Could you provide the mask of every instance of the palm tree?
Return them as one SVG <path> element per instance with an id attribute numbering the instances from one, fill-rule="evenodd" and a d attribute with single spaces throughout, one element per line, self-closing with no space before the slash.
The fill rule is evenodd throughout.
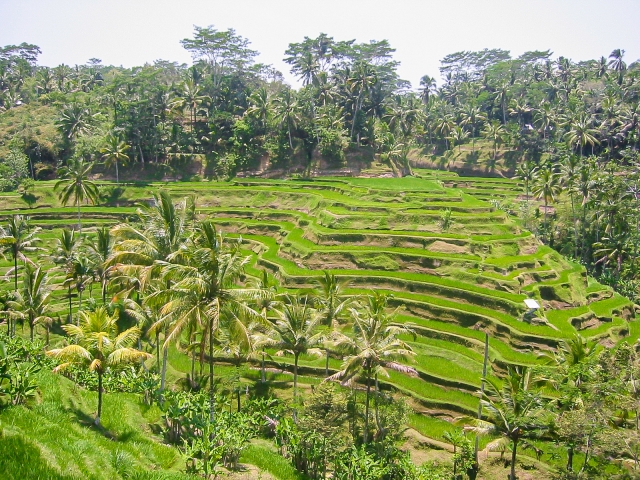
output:
<path id="1" fill-rule="evenodd" d="M 465 105 L 461 113 L 462 118 L 461 125 L 466 125 L 471 128 L 472 146 L 472 151 L 475 152 L 475 144 L 476 130 L 477 126 L 482 124 L 487 121 L 487 117 L 483 114 L 479 108 L 471 105 Z M 494 160 L 495 158 L 495 142 L 494 144 Z"/>
<path id="2" fill-rule="evenodd" d="M 56 246 L 52 254 L 52 259 L 55 264 L 60 266 L 67 277 L 77 256 L 78 239 L 74 230 L 66 229 L 66 228 L 61 231 L 60 237 L 56 241 Z M 72 312 L 72 284 L 66 281 L 68 290 L 68 299 L 69 307 L 68 322 L 71 322 Z"/>
<path id="3" fill-rule="evenodd" d="M 92 204 L 97 203 L 99 196 L 97 185 L 88 179 L 89 174 L 93 166 L 93 163 L 85 163 L 80 159 L 70 160 L 67 166 L 60 169 L 58 173 L 60 178 L 54 186 L 54 190 L 59 191 L 58 196 L 62 204 L 66 206 L 72 198 L 77 208 L 79 231 L 82 232 L 82 228 L 80 210 L 80 206 L 82 202 L 86 201 Z"/>
<path id="4" fill-rule="evenodd" d="M 361 309 L 352 308 L 351 312 L 354 323 L 352 336 L 334 334 L 337 339 L 336 344 L 349 355 L 345 360 L 340 371 L 325 380 L 333 380 L 340 379 L 344 382 L 348 381 L 357 376 L 363 376 L 366 383 L 366 390 L 364 443 L 368 443 L 369 407 L 370 401 L 371 379 L 376 378 L 376 387 L 379 374 L 388 375 L 387 369 L 409 374 L 417 375 L 417 370 L 397 362 L 399 360 L 406 359 L 414 354 L 410 346 L 397 337 L 402 334 L 413 333 L 408 327 L 394 324 L 395 312 L 390 315 L 386 313 L 389 296 L 377 293 L 368 297 L 367 304 Z"/>
<path id="5" fill-rule="evenodd" d="M 113 134 L 109 134 L 105 140 L 105 144 L 101 150 L 103 160 L 107 166 L 115 164 L 116 181 L 119 186 L 119 177 L 118 164 L 122 163 L 124 166 L 129 159 L 129 157 L 126 152 L 129 148 L 129 146 L 117 136 Z"/>
<path id="6" fill-rule="evenodd" d="M 377 81 L 377 77 L 376 72 L 372 65 L 363 61 L 359 61 L 354 67 L 346 82 L 348 88 L 355 98 L 353 108 L 353 115 L 350 138 L 353 139 L 358 114 L 362 108 L 365 92 L 369 90 Z"/>
<path id="7" fill-rule="evenodd" d="M 250 104 L 245 113 L 245 114 L 258 120 L 262 128 L 266 128 L 267 123 L 272 113 L 272 108 L 270 96 L 266 88 L 260 87 L 251 94 L 248 99 Z"/>
<path id="8" fill-rule="evenodd" d="M 35 236 L 40 232 L 40 227 L 36 227 L 32 229 L 29 225 L 29 217 L 25 217 L 21 215 L 13 215 L 9 220 L 6 228 L 0 227 L 0 246 L 3 252 L 9 252 L 14 262 L 13 272 L 14 278 L 14 290 L 17 294 L 18 288 L 18 259 L 26 264 L 30 261 L 25 253 L 35 252 L 39 249 L 34 245 L 41 240 Z"/>
<path id="9" fill-rule="evenodd" d="M 136 272 L 139 278 L 139 284 L 140 290 L 145 291 L 152 282 L 157 279 L 162 279 L 164 283 L 164 289 L 158 289 L 169 294 L 172 288 L 171 278 L 163 278 L 168 265 L 180 261 L 179 254 L 183 249 L 190 233 L 190 227 L 195 217 L 195 201 L 193 197 L 184 198 L 178 205 L 174 203 L 168 191 L 162 189 L 158 194 L 154 194 L 154 202 L 152 206 L 142 205 L 137 212 L 144 229 L 139 229 L 126 223 L 115 226 L 111 232 L 117 241 L 114 246 L 114 250 L 107 265 L 120 269 L 126 269 L 126 265 L 130 265 Z M 166 371 L 168 348 L 168 344 L 165 340 L 162 364 L 161 381 L 163 387 Z M 156 330 L 156 338 L 159 339 L 159 331 Z M 158 296 L 157 292 L 153 295 Z"/>
<path id="10" fill-rule="evenodd" d="M 623 58 L 625 51 L 620 49 L 615 49 L 609 56 L 610 60 L 608 66 L 614 71 L 618 74 L 618 84 L 621 85 L 624 77 L 624 72 L 626 71 L 627 67 L 626 63 L 623 60 Z"/>
<path id="11" fill-rule="evenodd" d="M 92 266 L 89 259 L 84 255 L 78 255 L 71 264 L 69 269 L 67 272 L 67 278 L 65 282 L 75 287 L 78 294 L 78 312 L 82 311 L 82 301 L 83 293 L 87 285 L 93 281 L 93 273 Z"/>
<path id="12" fill-rule="evenodd" d="M 547 220 L 548 216 L 548 206 L 549 202 L 553 202 L 562 189 L 560 182 L 560 176 L 550 167 L 547 165 L 537 171 L 534 181 L 532 191 L 536 198 L 544 200 L 544 220 L 545 230 L 547 233 L 547 243 L 549 240 L 550 232 L 548 232 L 548 224 Z"/>
<path id="13" fill-rule="evenodd" d="M 262 340 L 261 344 L 274 347 L 279 349 L 278 355 L 288 353 L 294 355 L 294 370 L 293 391 L 294 401 L 298 400 L 297 391 L 298 367 L 300 355 L 309 353 L 318 354 L 325 337 L 324 332 L 321 328 L 322 317 L 319 311 L 311 307 L 309 296 L 295 297 L 286 296 L 281 308 L 276 311 L 276 318 L 272 323 L 268 337 Z"/>
<path id="14" fill-rule="evenodd" d="M 420 80 L 420 84 L 421 88 L 420 93 L 420 97 L 425 105 L 428 104 L 431 93 L 435 92 L 436 88 L 436 82 L 434 78 L 428 75 L 424 75 Z"/>
<path id="15" fill-rule="evenodd" d="M 286 124 L 289 142 L 291 150 L 293 150 L 292 137 L 291 130 L 295 128 L 299 119 L 299 113 L 300 107 L 294 91 L 289 88 L 285 88 L 273 101 L 275 112 L 280 121 L 280 124 Z"/>
<path id="16" fill-rule="evenodd" d="M 107 264 L 113 253 L 113 246 L 114 240 L 108 227 L 101 227 L 96 230 L 96 237 L 91 239 L 87 246 L 89 257 L 95 277 L 100 281 L 101 287 L 101 293 L 102 303 L 106 305 L 106 297 L 109 275 L 110 271 Z"/>
<path id="17" fill-rule="evenodd" d="M 54 372 L 62 371 L 72 365 L 86 366 L 92 372 L 96 372 L 98 379 L 98 405 L 95 423 L 99 427 L 102 412 L 103 396 L 103 375 L 108 368 L 117 368 L 128 363 L 134 363 L 151 357 L 151 355 L 133 348 L 140 335 L 139 327 L 132 327 L 118 334 L 117 318 L 110 315 L 104 306 L 100 306 L 94 311 L 81 312 L 81 321 L 79 325 L 67 324 L 62 327 L 72 339 L 74 343 L 64 347 L 47 351 L 47 355 L 63 362 L 55 368 Z"/>
<path id="18" fill-rule="evenodd" d="M 486 139 L 490 139 L 493 143 L 493 160 L 496 161 L 497 151 L 497 146 L 502 143 L 502 139 L 505 133 L 504 127 L 497 121 L 493 121 L 486 124 L 485 128 L 482 132 Z"/>
<path id="19" fill-rule="evenodd" d="M 599 257 L 595 264 L 603 263 L 605 269 L 612 261 L 615 265 L 615 278 L 616 282 L 620 277 L 622 270 L 623 259 L 630 256 L 632 250 L 631 237 L 628 231 L 621 230 L 617 230 L 602 239 L 601 241 L 594 244 L 595 249 L 594 255 Z"/>
<path id="20" fill-rule="evenodd" d="M 571 211 L 574 229 L 574 258 L 577 258 L 578 240 L 578 222 L 575 207 L 575 200 L 576 186 L 578 181 L 580 164 L 578 157 L 574 155 L 568 155 L 563 161 L 561 165 L 562 183 L 563 188 L 569 193 L 571 205 Z"/>
<path id="21" fill-rule="evenodd" d="M 94 115 L 92 115 L 88 107 L 78 103 L 71 103 L 73 104 L 63 106 L 59 117 L 56 121 L 56 125 L 63 135 L 66 141 L 73 141 L 76 137 L 89 131 Z"/>
<path id="22" fill-rule="evenodd" d="M 145 336 L 153 332 L 149 331 L 153 325 L 161 321 L 162 317 L 160 310 L 161 307 L 157 305 L 150 305 L 147 303 L 141 304 L 135 301 L 131 298 L 124 298 L 122 311 L 128 316 L 135 320 L 141 332 L 141 337 Z M 149 340 L 151 347 L 156 349 L 156 363 L 157 371 L 161 370 L 160 360 L 161 356 L 160 349 L 159 330 L 156 330 L 156 342 L 154 346 Z M 141 341 L 139 337 L 138 342 L 138 349 L 142 349 Z M 151 294 L 156 291 L 151 287 Z M 165 386 L 162 384 L 161 389 Z M 124 295 L 128 294 L 125 291 Z"/>
<path id="23" fill-rule="evenodd" d="M 233 328 L 243 330 L 241 318 L 257 319 L 260 315 L 248 306 L 247 301 L 260 295 L 260 290 L 252 288 L 238 288 L 237 283 L 250 257 L 242 256 L 237 248 L 226 248 L 212 221 L 203 221 L 197 225 L 195 235 L 189 245 L 180 252 L 182 263 L 160 262 L 163 267 L 163 278 L 174 283 L 168 289 L 149 296 L 149 304 L 163 305 L 160 311 L 164 317 L 151 328 L 165 328 L 167 332 L 163 348 L 166 350 L 169 344 L 179 340 L 182 332 L 192 327 L 202 330 L 202 345 L 209 344 L 209 371 L 210 417 L 213 422 L 214 409 L 214 340 L 221 323 L 234 324 Z"/>
<path id="24" fill-rule="evenodd" d="M 507 82 L 503 82 L 498 86 L 496 88 L 495 94 L 495 98 L 499 101 L 502 112 L 503 124 L 506 124 L 506 107 L 508 103 L 510 93 L 510 89 L 511 85 Z"/>
<path id="25" fill-rule="evenodd" d="M 41 324 L 45 324 L 47 331 L 47 338 L 46 343 L 49 344 L 49 326 L 53 320 L 49 316 L 51 289 L 48 284 L 48 276 L 43 268 L 27 264 L 23 273 L 23 280 L 21 289 L 12 301 L 7 302 L 7 306 L 11 309 L 16 317 L 28 320 L 30 331 L 30 339 L 34 341 L 34 333 L 36 325 Z M 12 334 L 15 334 L 15 322 L 14 322 Z"/>
<path id="26" fill-rule="evenodd" d="M 487 448 L 495 448 L 498 443 L 511 442 L 511 467 L 509 479 L 516 480 L 515 470 L 517 454 L 517 448 L 521 440 L 534 436 L 545 428 L 544 413 L 541 403 L 541 397 L 533 388 L 533 382 L 531 371 L 525 367 L 513 367 L 509 366 L 507 375 L 502 384 L 491 378 L 485 378 L 486 388 L 481 401 L 483 409 L 487 414 L 487 420 L 477 420 L 473 422 L 476 426 L 472 429 L 480 433 L 500 435 L 504 438 L 490 444 Z"/>
<path id="27" fill-rule="evenodd" d="M 325 270 L 322 276 L 313 280 L 317 285 L 317 294 L 320 303 L 323 319 L 322 324 L 328 327 L 334 326 L 351 302 L 353 298 L 344 296 L 344 290 L 349 287 L 350 280 L 341 280 L 333 274 Z"/>
<path id="28" fill-rule="evenodd" d="M 599 140 L 594 135 L 598 132 L 591 127 L 592 119 L 586 114 L 582 114 L 569 122 L 570 129 L 565 135 L 568 144 L 572 147 L 579 147 L 580 156 L 583 157 L 583 150 L 585 145 L 590 144 L 593 152 L 594 144 L 600 144 Z"/>
<path id="29" fill-rule="evenodd" d="M 553 398 L 549 406 L 551 410 L 559 419 L 568 414 L 586 408 L 583 393 L 587 392 L 587 384 L 595 375 L 597 368 L 594 364 L 597 360 L 597 344 L 589 342 L 577 332 L 573 337 L 562 341 L 556 353 L 541 355 L 550 366 L 548 372 L 542 379 L 543 383 L 550 386 L 557 394 Z M 573 468 L 574 451 L 576 446 L 575 440 L 569 436 L 563 439 L 567 447 L 567 471 L 572 472 Z M 558 439 L 562 441 L 562 436 L 558 435 Z"/>

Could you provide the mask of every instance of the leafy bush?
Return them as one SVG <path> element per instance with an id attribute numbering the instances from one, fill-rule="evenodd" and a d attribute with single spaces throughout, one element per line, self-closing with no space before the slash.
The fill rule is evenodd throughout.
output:
<path id="1" fill-rule="evenodd" d="M 243 451 L 247 448 L 249 440 L 255 436 L 255 427 L 256 419 L 250 415 L 243 412 L 229 412 L 225 410 L 216 410 L 212 421 L 210 421 L 209 402 L 207 394 L 200 392 L 179 392 L 167 391 L 164 395 L 162 405 L 165 412 L 164 416 L 167 427 L 166 436 L 167 440 L 173 443 L 182 443 L 187 459 L 187 473 L 207 475 L 214 472 L 221 466 L 234 470 L 238 468 L 238 463 Z M 216 407 L 221 403 L 219 397 L 216 402 Z"/>
<path id="2" fill-rule="evenodd" d="M 32 342 L 18 337 L 10 338 L 4 334 L 0 334 L 0 399 L 4 399 L 11 405 L 23 404 L 37 395 L 38 390 L 36 375 L 44 365 L 51 364 L 43 354 L 43 344 L 39 341 Z"/>
<path id="3" fill-rule="evenodd" d="M 29 176 L 29 161 L 27 156 L 19 150 L 14 148 L 10 150 L 8 154 L 4 158 L 0 159 L 0 191 L 11 191 L 16 190 L 22 180 Z"/>

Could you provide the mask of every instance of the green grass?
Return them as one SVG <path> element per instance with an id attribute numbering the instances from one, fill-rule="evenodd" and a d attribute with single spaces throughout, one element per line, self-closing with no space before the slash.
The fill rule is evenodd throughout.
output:
<path id="1" fill-rule="evenodd" d="M 266 446 L 259 444 L 252 444 L 244 451 L 241 457 L 241 462 L 249 463 L 256 466 L 262 470 L 267 472 L 279 480 L 305 480 L 307 477 L 295 470 L 291 463 L 276 452 Z"/>
<path id="2" fill-rule="evenodd" d="M 3 437 L 0 441 L 0 449 L 4 450 L 3 459 L 7 455 L 16 455 L 21 449 L 31 456 L 39 450 L 42 460 L 36 462 L 42 470 L 65 479 L 70 478 L 111 479 L 136 471 L 143 473 L 149 470 L 173 471 L 172 475 L 161 478 L 191 478 L 178 473 L 184 466 L 180 453 L 175 448 L 164 445 L 151 431 L 149 426 L 160 420 L 161 412 L 157 407 L 142 406 L 140 397 L 132 394 L 112 393 L 105 394 L 102 421 L 103 429 L 92 425 L 97 403 L 97 394 L 78 387 L 65 378 L 43 370 L 38 376 L 42 400 L 29 408 L 22 406 L 8 408 L 0 413 Z M 10 475 L 19 475 L 15 478 L 32 478 L 19 476 L 23 466 L 15 465 L 16 470 Z M 32 475 L 40 475 L 35 470 Z"/>

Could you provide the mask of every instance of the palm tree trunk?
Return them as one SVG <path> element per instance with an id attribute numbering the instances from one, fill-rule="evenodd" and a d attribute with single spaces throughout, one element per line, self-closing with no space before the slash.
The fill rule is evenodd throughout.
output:
<path id="1" fill-rule="evenodd" d="M 160 331 L 156 330 L 156 347 L 157 371 L 160 371 L 160 357 L 161 359 L 160 353 L 159 332 Z"/>
<path id="2" fill-rule="evenodd" d="M 68 290 L 69 311 L 68 322 L 70 323 L 72 320 L 72 294 L 71 285 L 69 285 Z"/>
<path id="3" fill-rule="evenodd" d="M 103 397 L 102 399 L 103 391 L 103 381 L 102 374 L 99 370 L 98 373 L 98 408 L 97 415 L 95 421 L 95 425 L 100 426 L 100 422 L 102 409 L 102 405 Z"/>
<path id="4" fill-rule="evenodd" d="M 78 200 L 77 205 L 77 213 L 78 219 L 79 233 L 81 236 L 82 232 L 81 216 L 80 209 L 80 203 Z"/>
<path id="5" fill-rule="evenodd" d="M 366 384 L 367 382 L 366 389 L 365 414 L 365 419 L 363 437 L 363 441 L 365 445 L 368 443 L 368 433 L 369 415 L 370 393 L 370 368 L 368 368 L 367 371 Z"/>
<path id="6" fill-rule="evenodd" d="M 291 150 L 293 150 L 292 139 L 291 132 L 291 128 L 290 121 L 288 118 L 287 122 L 288 130 L 288 137 Z"/>
<path id="7" fill-rule="evenodd" d="M 298 366 L 299 354 L 297 351 L 294 355 L 294 375 L 293 388 L 293 392 L 294 404 L 297 399 L 297 386 Z"/>
<path id="8" fill-rule="evenodd" d="M 214 368 L 213 345 L 213 317 L 211 317 L 209 324 L 209 398 L 210 422 L 213 424 L 214 420 L 215 392 L 214 391 Z"/>
<path id="9" fill-rule="evenodd" d="M 510 480 L 516 480 L 516 476 L 515 471 L 516 462 L 517 448 L 518 440 L 513 440 L 513 446 L 512 450 L 511 463 Z"/>
<path id="10" fill-rule="evenodd" d="M 567 465 L 566 467 L 568 472 L 572 472 L 573 470 L 573 461 L 574 451 L 573 446 L 572 446 L 568 448 L 567 455 Z"/>
<path id="11" fill-rule="evenodd" d="M 165 387 L 166 381 L 167 362 L 168 356 L 168 348 L 167 346 L 163 346 L 162 364 L 161 375 L 161 380 L 160 391 L 163 392 Z"/>
<path id="12" fill-rule="evenodd" d="M 548 225 L 547 221 L 548 213 L 548 204 L 546 196 L 545 197 L 545 213 L 544 217 L 545 233 L 547 237 L 547 244 L 549 243 L 550 233 L 549 231 L 548 233 Z"/>
<path id="13" fill-rule="evenodd" d="M 262 353 L 261 368 L 261 381 L 263 384 L 266 383 L 265 361 L 265 354 L 264 349 Z"/>
<path id="14" fill-rule="evenodd" d="M 325 376 L 329 376 L 329 351 L 330 350 L 326 349 L 326 357 L 325 372 Z"/>
<path id="15" fill-rule="evenodd" d="M 18 253 L 14 252 L 14 290 L 16 294 L 18 290 L 18 259 L 17 254 Z"/>
<path id="16" fill-rule="evenodd" d="M 30 339 L 33 343 L 34 339 L 34 328 L 35 328 L 33 316 L 31 313 L 29 316 L 30 338 Z"/>

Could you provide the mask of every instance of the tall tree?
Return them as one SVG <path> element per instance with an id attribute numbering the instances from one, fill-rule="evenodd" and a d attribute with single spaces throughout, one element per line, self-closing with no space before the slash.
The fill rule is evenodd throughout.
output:
<path id="1" fill-rule="evenodd" d="M 548 218 L 549 203 L 554 201 L 562 189 L 559 174 L 552 169 L 549 165 L 546 165 L 536 172 L 534 181 L 532 191 L 536 198 L 544 200 L 544 225 L 547 238 L 546 239 L 548 243 L 552 233 L 549 231 Z"/>
<path id="2" fill-rule="evenodd" d="M 85 201 L 92 204 L 98 203 L 99 194 L 97 185 L 88 178 L 93 165 L 92 163 L 85 163 L 80 159 L 74 159 L 69 161 L 68 165 L 60 169 L 58 173 L 60 180 L 58 180 L 54 186 L 54 190 L 58 192 L 58 196 L 62 204 L 65 206 L 73 199 L 73 203 L 77 208 L 78 224 L 80 233 L 82 233 L 82 227 L 80 209 L 81 204 Z"/>
<path id="3" fill-rule="evenodd" d="M 17 294 L 18 288 L 18 260 L 27 263 L 31 261 L 25 254 L 37 251 L 36 243 L 41 240 L 35 236 L 40 232 L 40 227 L 30 227 L 29 222 L 29 218 L 21 215 L 14 215 L 9 218 L 6 228 L 0 227 L 0 246 L 3 252 L 8 252 L 12 257 L 14 264 L 12 271 L 14 278 L 14 290 Z"/>
<path id="4" fill-rule="evenodd" d="M 340 371 L 326 379 L 329 380 L 340 379 L 344 382 L 358 376 L 363 376 L 366 384 L 364 443 L 368 443 L 369 413 L 371 382 L 375 377 L 377 383 L 377 379 L 380 374 L 388 376 L 387 369 L 417 376 L 417 371 L 413 368 L 399 363 L 399 360 L 405 360 L 412 356 L 413 352 L 410 346 L 397 337 L 402 334 L 412 333 L 408 327 L 398 325 L 394 323 L 395 312 L 390 315 L 386 312 L 388 301 L 388 296 L 375 293 L 368 297 L 367 303 L 360 309 L 352 308 L 353 330 L 352 335 L 337 335 L 337 345 L 348 354 Z"/>
<path id="5" fill-rule="evenodd" d="M 143 229 L 124 223 L 113 227 L 112 233 L 116 241 L 113 253 L 108 263 L 116 268 L 126 268 L 121 265 L 130 265 L 136 270 L 140 283 L 140 288 L 144 293 L 152 281 L 161 279 L 164 286 L 160 291 L 172 291 L 172 279 L 164 275 L 169 265 L 181 261 L 180 255 L 190 235 L 195 215 L 195 199 L 191 196 L 175 204 L 168 190 L 162 190 L 158 193 L 154 193 L 154 204 L 144 205 L 138 209 L 138 215 Z M 166 372 L 168 349 L 168 342 L 165 341 L 162 358 L 161 386 L 164 387 Z M 160 330 L 155 330 L 158 342 Z M 165 327 L 165 337 L 167 332 Z"/>
<path id="6" fill-rule="evenodd" d="M 213 422 L 215 402 L 214 393 L 214 345 L 216 333 L 223 322 L 230 324 L 241 321 L 241 317 L 258 319 L 259 315 L 249 307 L 247 301 L 261 293 L 258 289 L 238 287 L 238 281 L 249 258 L 241 255 L 238 249 L 226 247 L 212 222 L 206 220 L 197 224 L 194 239 L 184 251 L 180 252 L 182 263 L 159 262 L 164 268 L 164 278 L 173 282 L 167 290 L 158 292 L 148 301 L 152 304 L 162 305 L 161 312 L 165 317 L 152 328 L 168 328 L 164 346 L 165 350 L 170 343 L 178 340 L 182 332 L 192 327 L 200 329 L 202 333 L 202 345 L 208 344 L 210 418 Z M 244 326 L 237 324 L 233 327 L 242 330 Z M 241 311 L 241 316 L 228 310 Z"/>
<path id="7" fill-rule="evenodd" d="M 23 278 L 22 287 L 12 301 L 8 302 L 8 306 L 16 317 L 28 321 L 30 332 L 30 338 L 33 342 L 35 327 L 39 324 L 44 324 L 47 331 L 47 336 L 46 343 L 49 344 L 49 327 L 52 320 L 49 315 L 50 311 L 51 289 L 48 283 L 48 277 L 45 270 L 41 267 L 27 264 L 23 272 Z M 12 333 L 15 334 L 15 322 Z"/>
<path id="8" fill-rule="evenodd" d="M 509 367 L 507 375 L 502 384 L 491 378 L 485 378 L 486 390 L 482 399 L 483 410 L 487 413 L 487 420 L 475 420 L 475 430 L 482 433 L 498 434 L 503 438 L 493 443 L 508 441 L 511 445 L 511 462 L 509 480 L 516 480 L 515 471 L 518 447 L 523 439 L 534 437 L 544 431 L 547 424 L 546 413 L 542 406 L 541 396 L 535 389 L 531 371 L 525 367 Z"/>
<path id="9" fill-rule="evenodd" d="M 125 165 L 129 158 L 126 152 L 129 148 L 129 146 L 117 136 L 112 133 L 107 136 L 105 140 L 105 144 L 101 150 L 102 158 L 107 166 L 115 165 L 116 181 L 119 186 L 119 176 L 118 165 L 120 164 Z"/>
<path id="10" fill-rule="evenodd" d="M 103 377 L 107 368 L 117 368 L 129 363 L 137 362 L 151 357 L 150 355 L 133 348 L 136 344 L 140 334 L 139 327 L 132 327 L 118 334 L 117 317 L 109 315 L 105 307 L 101 306 L 94 311 L 81 312 L 81 321 L 79 325 L 67 324 L 62 327 L 75 343 L 64 347 L 47 351 L 47 354 L 61 362 L 53 371 L 57 372 L 62 371 L 72 365 L 86 366 L 90 372 L 95 372 L 98 378 L 98 404 L 95 424 L 99 426 L 101 420 L 103 401 Z"/>
<path id="11" fill-rule="evenodd" d="M 324 337 L 324 333 L 320 327 L 322 319 L 320 312 L 313 308 L 310 300 L 307 296 L 299 297 L 288 297 L 284 299 L 281 309 L 276 310 L 276 319 L 272 323 L 269 337 L 262 343 L 279 349 L 279 354 L 290 353 L 294 358 L 294 373 L 293 388 L 294 402 L 298 399 L 297 391 L 298 369 L 299 358 L 303 354 L 312 353 L 319 354 Z"/>

